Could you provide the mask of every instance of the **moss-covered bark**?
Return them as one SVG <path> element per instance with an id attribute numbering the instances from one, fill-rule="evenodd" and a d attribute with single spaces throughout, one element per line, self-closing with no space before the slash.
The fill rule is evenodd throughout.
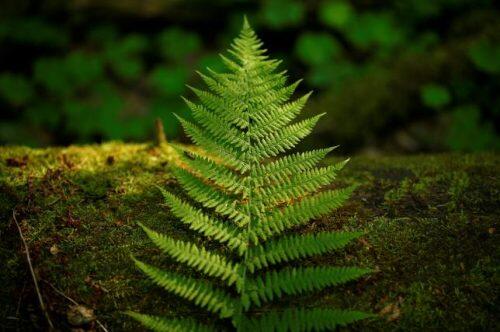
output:
<path id="1" fill-rule="evenodd" d="M 0 278 L 0 327 L 26 330 L 44 327 L 44 321 L 38 306 L 17 230 L 12 222 L 12 209 L 16 210 L 40 281 L 43 295 L 55 323 L 63 330 L 69 328 L 66 317 L 70 302 L 55 291 L 49 283 L 81 304 L 94 309 L 98 319 L 112 330 L 137 330 L 138 326 L 121 313 L 126 309 L 168 315 L 193 315 L 205 319 L 204 312 L 154 286 L 135 269 L 129 257 L 131 253 L 148 261 L 174 269 L 181 269 L 158 253 L 135 223 L 139 221 L 150 227 L 180 238 L 193 235 L 173 218 L 154 185 L 165 186 L 174 191 L 180 190 L 167 170 L 173 156 L 167 148 L 109 143 L 104 145 L 37 150 L 26 148 L 0 148 L 0 261 L 2 268 Z M 320 306 L 350 307 L 377 313 L 381 317 L 351 328 L 385 331 L 390 330 L 493 330 L 497 324 L 500 252 L 497 229 L 500 206 L 500 156 L 491 154 L 471 155 L 447 154 L 409 157 L 354 158 L 341 174 L 335 186 L 357 183 L 359 187 L 348 204 L 332 215 L 313 222 L 301 231 L 336 229 L 363 230 L 367 234 L 347 250 L 316 258 L 314 264 L 323 262 L 370 267 L 377 271 L 360 281 L 316 295 L 292 300 Z"/>

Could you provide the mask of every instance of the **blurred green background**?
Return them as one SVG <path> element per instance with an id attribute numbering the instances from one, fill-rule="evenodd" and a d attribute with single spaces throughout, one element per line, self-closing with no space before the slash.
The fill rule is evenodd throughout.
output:
<path id="1" fill-rule="evenodd" d="M 328 0 L 321 1 L 275 0 L 248 1 L 238 0 L 187 1 L 165 0 L 48 0 L 42 1 L 2 0 L 0 7 L 0 144 L 38 146 L 75 144 L 110 140 L 143 141 L 152 139 L 154 118 L 162 117 L 168 139 L 186 141 L 172 113 L 190 116 L 179 95 L 191 96 L 185 84 L 196 85 L 200 83 L 195 71 L 207 67 L 222 69 L 217 54 L 226 48 L 241 26 L 242 17 L 245 13 L 274 57 L 282 58 L 291 79 L 305 78 L 299 92 L 316 91 L 303 116 L 324 112 L 329 113 L 304 145 L 324 145 L 341 144 L 343 152 L 379 152 L 402 153 L 455 150 L 459 152 L 500 149 L 500 5 L 494 0 Z"/>

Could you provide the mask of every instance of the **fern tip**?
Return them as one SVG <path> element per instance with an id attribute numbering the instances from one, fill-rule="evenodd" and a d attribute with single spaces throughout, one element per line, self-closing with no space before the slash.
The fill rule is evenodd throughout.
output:
<path id="1" fill-rule="evenodd" d="M 196 93 L 196 91 L 198 91 L 200 90 L 188 84 L 185 84 L 186 87 L 192 91 Z"/>
<path id="2" fill-rule="evenodd" d="M 251 29 L 251 26 L 250 25 L 246 14 L 244 14 L 243 17 L 243 29 Z"/>
<path id="3" fill-rule="evenodd" d="M 128 316 L 133 318 L 137 316 L 139 314 L 131 310 L 127 310 L 125 311 L 121 311 L 120 313 Z"/>
<path id="4" fill-rule="evenodd" d="M 337 168 L 339 170 L 343 169 L 348 162 L 349 162 L 351 158 L 349 156 L 348 158 L 342 161 L 337 164 L 338 165 Z"/>
<path id="5" fill-rule="evenodd" d="M 337 147 L 338 149 L 340 145 L 335 145 L 337 146 L 333 146 L 327 149 L 330 150 L 327 152 L 330 152 L 337 149 Z"/>
<path id="6" fill-rule="evenodd" d="M 154 186 L 163 194 L 165 191 L 165 189 L 156 184 L 153 184 L 153 186 Z"/>
<path id="7" fill-rule="evenodd" d="M 185 120 L 176 113 L 174 112 L 171 113 L 176 117 L 179 122 L 181 122 L 181 123 L 185 121 Z"/>

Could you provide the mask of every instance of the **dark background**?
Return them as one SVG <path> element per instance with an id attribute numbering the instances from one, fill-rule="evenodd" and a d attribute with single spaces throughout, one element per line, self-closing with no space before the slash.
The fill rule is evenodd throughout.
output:
<path id="1" fill-rule="evenodd" d="M 500 10 L 493 0 L 339 0 L 311 1 L 281 0 L 244 1 L 106 0 L 56 0 L 50 1 L 0 0 L 0 144 L 39 146 L 79 144 L 110 140 L 143 141 L 152 139 L 154 118 L 162 117 L 168 139 L 186 141 L 172 113 L 190 116 L 179 95 L 191 96 L 184 84 L 201 85 L 195 71 L 207 67 L 222 69 L 217 54 L 225 50 L 236 35 L 245 13 L 272 56 L 282 59 L 292 81 L 305 77 L 299 92 L 316 91 L 302 116 L 328 112 L 304 146 L 341 144 L 343 152 L 378 152 L 401 153 L 436 151 L 474 151 L 499 149 L 500 85 Z"/>

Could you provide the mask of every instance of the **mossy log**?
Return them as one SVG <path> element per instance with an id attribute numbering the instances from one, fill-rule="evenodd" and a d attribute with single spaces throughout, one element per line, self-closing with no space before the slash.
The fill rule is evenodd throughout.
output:
<path id="1" fill-rule="evenodd" d="M 174 157 L 168 148 L 141 144 L 108 143 L 101 145 L 62 148 L 34 149 L 19 147 L 0 147 L 0 283 L 0 326 L 4 329 L 32 330 L 43 329 L 46 323 L 39 307 L 20 238 L 12 219 L 12 211 L 15 210 L 28 246 L 42 294 L 54 323 L 59 329 L 70 330 L 67 316 L 72 304 L 63 294 L 89 309 L 94 309 L 94 314 L 109 330 L 136 331 L 141 327 L 122 313 L 128 310 L 171 316 L 192 316 L 206 320 L 204 313 L 186 302 L 159 289 L 136 270 L 130 258 L 131 254 L 153 263 L 174 269 L 183 268 L 165 259 L 147 239 L 137 222 L 179 238 L 189 237 L 193 234 L 171 215 L 155 185 L 163 186 L 174 192 L 181 191 L 167 169 Z M 339 187 L 351 184 L 360 185 L 349 202 L 333 214 L 314 221 L 299 231 L 324 230 L 362 230 L 367 234 L 346 250 L 315 258 L 314 263 L 352 265 L 372 268 L 376 271 L 369 276 L 340 288 L 332 288 L 323 293 L 292 300 L 316 306 L 352 308 L 376 313 L 379 317 L 353 326 L 349 329 L 382 331 L 399 330 L 494 330 L 498 325 L 498 310 L 500 246 L 497 229 L 500 212 L 500 156 L 496 154 L 444 154 L 406 157 L 354 157 L 333 185 Z M 94 321 L 82 327 L 98 329 Z"/>

